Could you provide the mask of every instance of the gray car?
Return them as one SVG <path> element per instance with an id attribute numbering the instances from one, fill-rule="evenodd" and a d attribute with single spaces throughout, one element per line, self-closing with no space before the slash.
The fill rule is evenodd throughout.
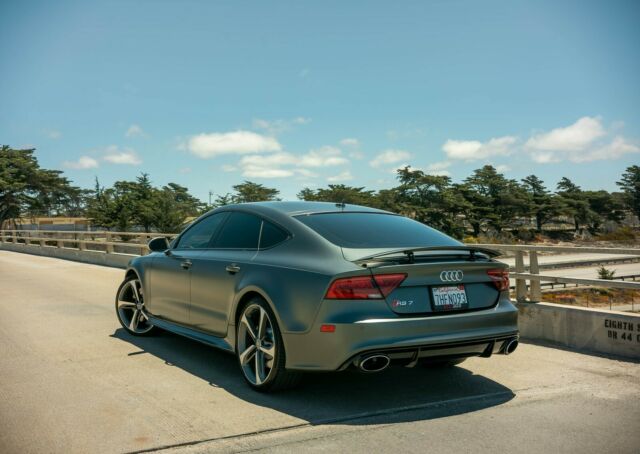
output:
<path id="1" fill-rule="evenodd" d="M 116 296 L 116 312 L 121 325 L 132 335 L 149 335 L 158 327 L 234 353 L 246 380 L 255 390 L 272 391 L 293 386 L 303 371 L 339 371 L 353 366 L 364 372 L 379 372 L 391 365 L 452 365 L 472 356 L 488 357 L 495 353 L 510 354 L 518 344 L 517 309 L 510 303 L 507 265 L 494 260 L 495 251 L 465 245 L 421 223 L 392 213 L 356 205 L 315 202 L 265 202 L 223 206 L 200 217 L 170 243 L 159 237 L 148 243 L 152 253 L 132 260 Z"/>

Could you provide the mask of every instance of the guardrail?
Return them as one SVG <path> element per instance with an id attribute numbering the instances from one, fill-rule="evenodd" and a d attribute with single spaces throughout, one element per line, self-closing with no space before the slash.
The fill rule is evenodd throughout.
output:
<path id="1" fill-rule="evenodd" d="M 10 243 L 46 247 L 73 249 L 84 251 L 103 252 L 109 254 L 146 255 L 149 251 L 147 244 L 151 238 L 163 236 L 169 239 L 173 238 L 177 234 L 136 232 L 88 231 L 77 232 L 73 231 L 20 230 L 0 230 L 0 243 Z"/>
<path id="2" fill-rule="evenodd" d="M 537 302 L 542 300 L 541 283 L 589 285 L 602 287 L 640 290 L 640 282 L 632 282 L 628 281 L 561 277 L 541 274 L 538 258 L 539 252 L 566 253 L 587 253 L 640 256 L 640 249 L 617 248 L 577 247 L 525 245 L 509 245 L 481 244 L 480 246 L 504 252 L 515 253 L 515 273 L 510 274 L 515 280 L 516 299 L 520 302 L 530 301 Z M 172 239 L 177 234 L 159 233 L 97 231 L 75 232 L 36 230 L 0 230 L 0 243 L 24 244 L 26 246 L 35 246 L 56 248 L 68 250 L 100 252 L 107 254 L 146 255 L 149 251 L 147 244 L 150 238 L 162 236 Z M 526 272 L 525 257 L 528 257 L 528 272 Z"/>
<path id="3" fill-rule="evenodd" d="M 509 275 L 516 280 L 516 298 L 519 303 L 527 301 L 538 302 L 542 301 L 541 282 L 598 286 L 609 288 L 631 289 L 640 290 L 640 282 L 621 281 L 605 279 L 590 279 L 553 276 L 540 274 L 540 268 L 538 258 L 538 252 L 569 253 L 585 253 L 608 254 L 635 256 L 640 256 L 640 249 L 618 248 L 576 247 L 552 246 L 520 245 L 505 245 L 483 244 L 478 246 L 484 247 L 503 252 L 515 252 L 515 272 Z M 525 273 L 525 255 L 529 260 L 529 272 Z"/>

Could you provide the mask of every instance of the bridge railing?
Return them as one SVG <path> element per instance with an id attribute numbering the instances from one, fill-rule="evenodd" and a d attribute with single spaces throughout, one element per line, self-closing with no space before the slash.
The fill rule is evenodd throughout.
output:
<path id="1" fill-rule="evenodd" d="M 516 299 L 521 302 L 528 301 L 538 302 L 542 300 L 541 282 L 549 283 L 572 284 L 610 288 L 631 289 L 640 290 L 640 282 L 620 280 L 591 279 L 564 277 L 540 274 L 539 253 L 550 253 L 557 254 L 570 253 L 623 255 L 640 257 L 640 249 L 634 248 L 565 247 L 561 246 L 510 245 L 485 244 L 480 246 L 500 251 L 505 254 L 515 255 L 515 273 L 511 273 L 511 278 L 515 280 Z M 62 248 L 86 251 L 102 252 L 109 254 L 146 255 L 149 251 L 147 244 L 151 238 L 162 236 L 172 239 L 177 234 L 136 232 L 90 231 L 76 232 L 37 230 L 0 230 L 0 243 L 24 244 L 25 246 Z M 528 265 L 524 262 L 528 258 Z"/>
<path id="2" fill-rule="evenodd" d="M 32 246 L 74 249 L 85 251 L 103 252 L 109 254 L 145 255 L 149 253 L 147 243 L 151 238 L 164 236 L 169 239 L 173 238 L 177 234 L 136 232 L 94 231 L 58 231 L 36 230 L 0 230 L 0 243 L 24 244 L 26 246 Z"/>
<path id="3" fill-rule="evenodd" d="M 539 253 L 544 252 L 559 254 L 571 253 L 576 254 L 608 254 L 640 257 L 640 249 L 634 248 L 569 247 L 560 246 L 512 245 L 483 244 L 477 245 L 502 252 L 515 255 L 515 273 L 511 273 L 510 277 L 515 279 L 515 291 L 517 301 L 521 302 L 530 301 L 539 303 L 542 299 L 541 282 L 551 283 L 572 284 L 587 286 L 596 286 L 608 288 L 614 288 L 640 290 L 640 282 L 608 279 L 592 279 L 563 277 L 540 274 Z M 528 258 L 528 264 L 525 263 L 525 258 Z"/>

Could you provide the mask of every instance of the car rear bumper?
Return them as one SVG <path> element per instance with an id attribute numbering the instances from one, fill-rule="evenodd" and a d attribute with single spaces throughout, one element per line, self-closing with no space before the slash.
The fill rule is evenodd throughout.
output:
<path id="1" fill-rule="evenodd" d="M 380 317 L 346 320 L 340 314 L 355 313 L 343 307 L 343 301 L 324 304 L 312 329 L 304 334 L 287 333 L 283 335 L 287 357 L 286 365 L 287 369 L 325 371 L 345 369 L 359 358 L 370 353 L 384 353 L 395 363 L 408 364 L 417 359 L 442 356 L 456 357 L 473 356 L 488 356 L 499 351 L 507 339 L 518 337 L 517 310 L 507 298 L 503 298 L 494 307 L 484 310 L 455 314 L 421 317 L 400 317 L 381 308 Z M 320 325 L 329 323 L 335 325 L 335 332 L 320 332 Z M 366 304 L 369 302 L 359 302 L 355 304 Z"/>

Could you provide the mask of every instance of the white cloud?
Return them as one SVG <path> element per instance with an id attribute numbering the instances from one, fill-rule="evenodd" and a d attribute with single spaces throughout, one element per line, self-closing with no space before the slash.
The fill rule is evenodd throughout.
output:
<path id="1" fill-rule="evenodd" d="M 554 129 L 549 132 L 534 135 L 526 142 L 524 147 L 534 162 L 543 164 L 567 161 L 578 163 L 590 162 L 600 160 L 610 160 L 617 159 L 627 154 L 640 152 L 640 148 L 637 144 L 631 143 L 621 136 L 615 136 L 609 144 L 604 142 L 610 134 L 619 131 L 624 125 L 620 122 L 615 122 L 608 132 L 602 125 L 600 118 L 596 117 L 582 117 L 572 125 Z"/>
<path id="2" fill-rule="evenodd" d="M 221 169 L 225 172 L 232 172 L 237 170 L 239 169 L 235 166 L 227 164 L 225 164 L 221 166 Z"/>
<path id="3" fill-rule="evenodd" d="M 238 131 L 223 133 L 204 133 L 193 136 L 187 142 L 186 147 L 191 153 L 200 158 L 206 159 L 226 154 L 243 154 L 281 151 L 281 146 L 275 138 L 248 131 L 238 130 Z"/>
<path id="4" fill-rule="evenodd" d="M 495 166 L 496 171 L 500 173 L 502 173 L 507 172 L 511 170 L 510 166 L 509 166 L 505 164 L 501 164 L 503 165 L 499 165 Z"/>
<path id="5" fill-rule="evenodd" d="M 294 175 L 293 171 L 289 169 L 268 168 L 256 167 L 248 167 L 244 169 L 242 175 L 249 178 L 281 178 L 290 177 Z"/>
<path id="6" fill-rule="evenodd" d="M 242 157 L 238 165 L 242 170 L 242 175 L 249 178 L 275 178 L 290 177 L 294 175 L 293 169 L 289 168 L 282 168 L 285 166 L 290 166 L 295 164 L 296 160 L 294 155 L 285 152 L 266 155 L 251 155 Z"/>
<path id="7" fill-rule="evenodd" d="M 603 127 L 599 118 L 587 117 L 582 117 L 572 125 L 554 129 L 548 132 L 534 135 L 525 143 L 525 147 L 532 150 L 553 151 L 577 151 L 582 150 L 589 146 L 597 139 L 605 135 L 606 131 Z"/>
<path id="8" fill-rule="evenodd" d="M 561 160 L 558 155 L 552 152 L 548 151 L 535 151 L 530 154 L 533 161 L 540 164 L 544 164 L 551 163 L 560 162 Z"/>
<path id="9" fill-rule="evenodd" d="M 179 173 L 185 175 L 183 174 L 188 174 L 192 172 L 192 169 L 189 167 L 184 167 L 179 169 Z"/>
<path id="10" fill-rule="evenodd" d="M 116 145 L 112 145 L 106 148 L 105 153 L 103 160 L 113 164 L 126 165 L 138 165 L 142 163 L 142 161 L 137 155 L 135 151 L 129 148 L 119 149 Z"/>
<path id="11" fill-rule="evenodd" d="M 386 164 L 393 164 L 410 158 L 411 154 L 407 151 L 394 149 L 389 149 L 382 152 L 375 157 L 370 163 L 371 166 L 376 168 Z"/>
<path id="12" fill-rule="evenodd" d="M 330 182 L 335 182 L 348 181 L 353 179 L 353 177 L 349 170 L 346 170 L 336 175 L 328 177 L 327 180 Z"/>
<path id="13" fill-rule="evenodd" d="M 359 142 L 358 139 L 354 138 L 345 138 L 341 140 L 340 139 L 340 144 L 347 147 L 355 147 L 359 146 Z"/>
<path id="14" fill-rule="evenodd" d="M 132 124 L 127 130 L 125 133 L 125 137 L 130 137 L 128 138 L 137 137 L 147 137 L 147 135 L 144 131 L 140 126 L 136 124 Z"/>
<path id="15" fill-rule="evenodd" d="M 298 168 L 295 170 L 298 175 L 305 178 L 310 178 L 317 177 L 317 173 L 314 172 L 310 170 L 303 168 Z"/>
<path id="16" fill-rule="evenodd" d="M 450 172 L 445 170 L 451 166 L 451 162 L 447 161 L 442 161 L 427 165 L 424 171 L 428 174 L 432 175 L 443 176 L 449 176 Z"/>
<path id="17" fill-rule="evenodd" d="M 83 170 L 100 167 L 97 160 L 88 156 L 82 156 L 76 161 L 65 161 L 63 164 L 65 167 L 78 170 Z"/>
<path id="18" fill-rule="evenodd" d="M 569 160 L 576 163 L 589 162 L 598 160 L 613 159 L 617 159 L 626 154 L 635 153 L 640 153 L 640 147 L 634 144 L 629 143 L 622 136 L 616 136 L 611 143 L 592 150 L 579 153 L 573 153 L 569 154 Z"/>
<path id="19" fill-rule="evenodd" d="M 281 152 L 264 155 L 253 155 L 243 156 L 238 165 L 241 170 L 243 176 L 251 178 L 275 178 L 290 177 L 296 175 L 308 178 L 318 176 L 311 169 L 336 166 L 347 164 L 348 160 L 341 155 L 341 151 L 337 148 L 329 146 L 325 146 L 302 155 L 297 155 L 286 152 Z"/>
<path id="20" fill-rule="evenodd" d="M 303 116 L 299 116 L 288 120 L 283 119 L 269 120 L 261 119 L 257 118 L 253 120 L 252 125 L 254 129 L 260 129 L 266 131 L 271 135 L 277 135 L 287 131 L 298 125 L 304 125 L 310 123 L 311 119 Z"/>
<path id="21" fill-rule="evenodd" d="M 335 147 L 329 146 L 325 146 L 318 149 L 311 150 L 310 152 L 302 156 L 301 157 L 298 165 L 302 167 L 325 167 L 342 165 L 348 163 L 348 160 L 341 155 L 341 150 Z"/>
<path id="22" fill-rule="evenodd" d="M 504 136 L 497 138 L 493 138 L 484 143 L 476 140 L 468 141 L 453 140 L 449 139 L 443 144 L 442 148 L 449 159 L 472 161 L 481 160 L 496 156 L 506 156 L 512 153 L 512 146 L 517 142 L 517 138 L 512 136 Z"/>
<path id="23" fill-rule="evenodd" d="M 602 120 L 598 117 L 584 116 L 569 126 L 556 128 L 546 132 L 533 133 L 524 143 L 520 143 L 516 136 L 505 136 L 491 139 L 486 142 L 474 140 L 468 141 L 448 140 L 444 143 L 442 148 L 449 160 L 463 160 L 468 162 L 482 160 L 488 163 L 493 162 L 492 158 L 508 156 L 520 157 L 527 156 L 534 162 L 540 164 L 556 163 L 566 161 L 577 163 L 590 162 L 600 160 L 613 160 L 632 153 L 640 153 L 640 144 L 625 139 L 620 133 L 624 125 L 621 121 L 614 122 L 609 128 L 603 127 Z M 507 164 L 496 165 L 497 171 L 504 172 L 510 170 Z"/>

